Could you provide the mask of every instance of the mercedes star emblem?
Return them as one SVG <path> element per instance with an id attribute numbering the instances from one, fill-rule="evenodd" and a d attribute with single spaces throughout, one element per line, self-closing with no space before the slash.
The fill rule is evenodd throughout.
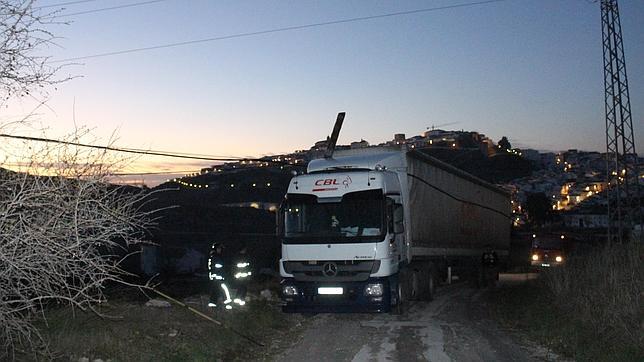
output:
<path id="1" fill-rule="evenodd" d="M 337 275 L 337 265 L 334 263 L 330 262 L 323 265 L 323 274 L 328 277 L 333 277 Z"/>

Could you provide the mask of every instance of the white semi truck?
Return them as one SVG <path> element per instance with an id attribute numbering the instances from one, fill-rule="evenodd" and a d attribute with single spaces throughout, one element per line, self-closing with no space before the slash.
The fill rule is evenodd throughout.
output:
<path id="1" fill-rule="evenodd" d="M 510 243 L 510 195 L 504 190 L 418 151 L 396 148 L 375 147 L 334 152 L 333 156 L 310 161 L 306 173 L 292 178 L 277 220 L 282 241 L 282 253 L 280 261 L 281 286 L 285 312 L 398 311 L 405 306 L 407 300 L 431 299 L 436 285 L 452 274 L 461 276 L 475 276 L 480 270 L 482 254 L 493 249 L 502 264 L 507 259 Z"/>

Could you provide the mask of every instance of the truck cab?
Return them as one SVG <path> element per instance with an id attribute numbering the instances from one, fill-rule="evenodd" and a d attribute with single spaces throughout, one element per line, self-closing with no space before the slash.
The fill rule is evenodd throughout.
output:
<path id="1" fill-rule="evenodd" d="M 398 281 L 396 275 L 400 267 L 406 260 L 407 251 L 404 214 L 404 187 L 407 181 L 401 177 L 404 166 L 399 151 L 376 155 L 314 160 L 309 165 L 307 174 L 295 176 L 290 182 L 285 200 L 279 213 L 282 242 L 282 256 L 280 260 L 280 273 L 282 277 L 282 295 L 285 302 L 284 310 L 288 312 L 329 311 L 351 311 L 355 310 L 381 312 L 390 310 L 392 304 L 397 304 Z"/>

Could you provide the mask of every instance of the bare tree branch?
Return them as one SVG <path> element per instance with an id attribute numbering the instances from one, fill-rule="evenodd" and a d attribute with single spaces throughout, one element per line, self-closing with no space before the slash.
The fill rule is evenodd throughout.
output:
<path id="1" fill-rule="evenodd" d="M 48 12 L 33 7 L 33 0 L 0 0 L 0 105 L 11 98 L 32 95 L 33 92 L 42 93 L 46 92 L 46 87 L 60 83 L 71 78 L 71 76 L 58 78 L 57 74 L 66 65 L 54 66 L 48 64 L 49 57 L 39 53 L 54 45 L 55 36 L 46 28 L 55 25 L 60 25 L 65 23 L 55 21 L 53 17 L 58 11 Z"/>

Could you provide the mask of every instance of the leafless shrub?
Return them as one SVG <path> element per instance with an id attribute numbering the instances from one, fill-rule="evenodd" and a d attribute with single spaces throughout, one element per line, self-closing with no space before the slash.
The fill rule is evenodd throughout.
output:
<path id="1" fill-rule="evenodd" d="M 104 289 L 109 281 L 121 282 L 124 272 L 120 266 L 128 246 L 141 241 L 142 231 L 150 222 L 150 214 L 142 211 L 143 192 L 135 189 L 114 186 L 107 183 L 107 177 L 121 166 L 122 161 L 103 151 L 53 143 L 41 145 L 11 143 L 4 139 L 0 142 L 0 343 L 4 348 L 0 353 L 1 360 L 13 357 L 17 349 L 40 350 L 46 345 L 32 321 L 50 304 L 65 304 L 76 308 L 93 310 L 95 305 L 105 300 Z M 58 23 L 55 19 L 56 11 L 51 12 L 34 6 L 34 0 L 0 0 L 0 106 L 12 99 L 37 93 L 46 97 L 46 88 L 71 78 L 57 76 L 62 66 L 50 65 L 49 56 L 41 55 L 54 45 L 54 36 L 47 28 Z M 24 120 L 8 124 L 0 124 L 0 133 L 10 133 L 27 125 Z M 86 131 L 77 130 L 67 140 L 76 142 L 89 135 Z M 43 105 L 44 101 L 34 97 Z"/>
<path id="2" fill-rule="evenodd" d="M 552 292 L 558 307 L 564 310 L 571 316 L 591 327 L 600 336 L 615 345 L 627 344 L 644 348 L 641 326 L 644 316 L 642 308 L 644 294 L 644 247 L 638 243 L 610 244 L 583 255 L 571 258 L 564 267 L 550 270 L 545 276 L 546 285 Z"/>
<path id="3" fill-rule="evenodd" d="M 141 210 L 145 194 L 138 189 L 111 185 L 106 180 L 123 162 L 105 151 L 60 144 L 47 144 L 40 147 L 25 144 L 27 152 L 23 150 L 25 156 L 13 163 L 15 171 L 0 168 L 0 342 L 5 348 L 7 358 L 17 349 L 42 350 L 44 342 L 32 322 L 47 305 L 64 304 L 77 308 L 93 310 L 96 304 L 105 301 L 104 289 L 107 283 L 123 281 L 124 272 L 120 266 L 129 245 L 142 242 L 142 232 L 151 221 L 151 214 Z M 12 158 L 19 156 L 19 144 L 5 144 L 0 145 L 0 151 L 13 152 Z M 67 140 L 74 141 L 88 134 L 79 130 Z"/>

